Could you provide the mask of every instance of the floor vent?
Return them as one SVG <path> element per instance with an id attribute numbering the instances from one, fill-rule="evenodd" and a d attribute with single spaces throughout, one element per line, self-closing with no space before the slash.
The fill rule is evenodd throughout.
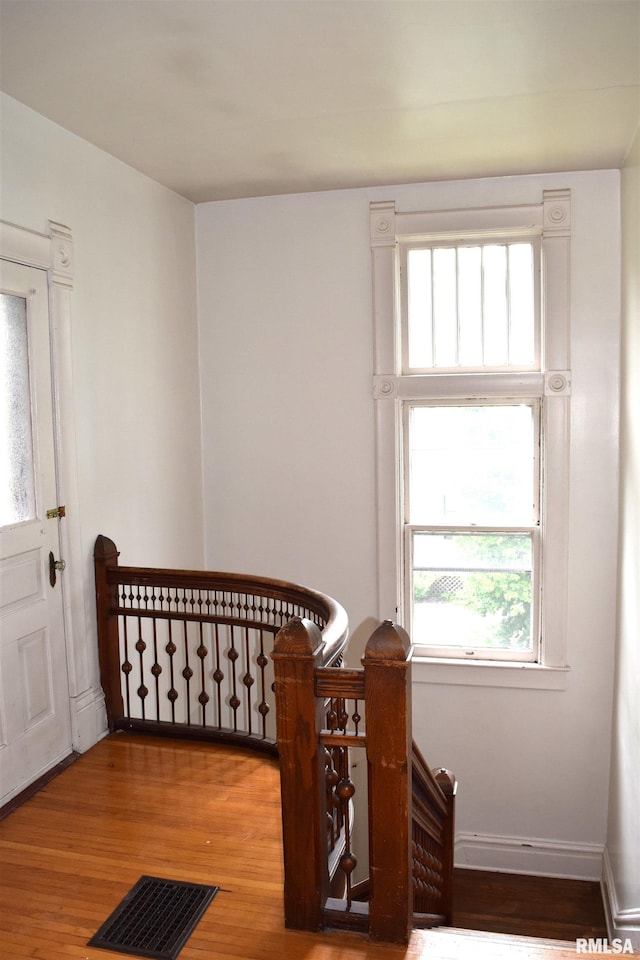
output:
<path id="1" fill-rule="evenodd" d="M 142 876 L 93 937 L 88 941 L 88 945 L 155 960 L 176 960 L 177 956 L 218 891 L 219 887 Z"/>

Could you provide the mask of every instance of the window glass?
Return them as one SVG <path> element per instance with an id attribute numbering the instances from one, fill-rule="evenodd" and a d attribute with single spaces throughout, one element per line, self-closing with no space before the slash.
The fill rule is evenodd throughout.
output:
<path id="1" fill-rule="evenodd" d="M 535 339 L 534 308 L 535 297 L 534 284 L 533 245 L 527 243 L 509 245 L 509 284 L 508 291 L 510 315 L 509 338 L 509 354 L 511 365 L 528 365 L 533 363 L 535 354 Z"/>
<path id="2" fill-rule="evenodd" d="M 419 645 L 457 648 L 481 658 L 483 650 L 532 651 L 532 635 L 533 548 L 531 534 L 438 532 L 414 531 L 412 549 L 412 629 L 414 641 Z"/>
<path id="3" fill-rule="evenodd" d="M 407 534 L 410 543 L 409 598 L 414 642 L 425 647 L 452 648 L 452 655 L 483 656 L 493 650 L 533 652 L 532 602 L 535 573 L 537 503 L 538 499 L 536 403 L 410 403 L 407 442 L 409 464 L 406 502 Z"/>
<path id="4" fill-rule="evenodd" d="M 532 242 L 489 243 L 407 248 L 406 257 L 407 281 L 408 365 L 409 370 L 532 367 L 536 361 L 536 322 L 534 268 L 534 246 Z"/>
<path id="5" fill-rule="evenodd" d="M 412 404 L 409 409 L 409 432 L 408 441 L 409 463 L 408 520 L 410 524 L 448 525 L 530 525 L 535 521 L 536 479 L 535 407 L 530 404 L 507 405 L 485 404 L 452 405 Z"/>
<path id="6" fill-rule="evenodd" d="M 36 512 L 30 387 L 26 299 L 2 293 L 0 297 L 0 435 L 2 439 L 2 455 L 0 459 L 0 526 L 35 518 Z"/>

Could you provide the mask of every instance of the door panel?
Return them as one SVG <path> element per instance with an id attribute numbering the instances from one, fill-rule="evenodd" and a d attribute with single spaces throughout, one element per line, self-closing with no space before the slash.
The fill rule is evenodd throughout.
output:
<path id="1" fill-rule="evenodd" d="M 47 519 L 47 510 L 57 506 L 47 283 L 46 272 L 2 260 L 0 278 L 1 297 L 0 332 L 1 363 L 0 417 L 4 447 L 0 452 L 3 473 L 0 509 L 0 804 L 8 800 L 71 752 L 71 732 L 61 582 L 52 588 L 49 582 L 49 551 L 59 558 L 59 519 Z"/>

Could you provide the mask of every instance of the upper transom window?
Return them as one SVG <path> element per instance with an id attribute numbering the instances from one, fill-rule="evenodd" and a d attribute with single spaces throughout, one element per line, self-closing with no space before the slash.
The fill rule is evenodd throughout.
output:
<path id="1" fill-rule="evenodd" d="M 401 248 L 401 265 L 403 310 L 406 314 L 403 354 L 403 370 L 408 373 L 443 371 L 535 370 L 540 368 L 539 282 L 539 245 L 531 236 L 517 239 L 457 242 L 404 243 Z"/>

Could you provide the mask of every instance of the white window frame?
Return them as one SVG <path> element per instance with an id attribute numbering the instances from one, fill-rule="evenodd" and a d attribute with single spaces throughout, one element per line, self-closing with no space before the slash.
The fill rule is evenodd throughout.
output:
<path id="1" fill-rule="evenodd" d="M 403 408 L 407 400 L 504 399 L 543 400 L 541 501 L 540 644 L 536 662 L 447 659 L 418 646 L 414 649 L 414 679 L 419 681 L 560 689 L 565 687 L 567 670 L 566 643 L 568 531 L 569 431 L 571 380 L 569 356 L 570 196 L 568 190 L 544 191 L 540 204 L 427 212 L 397 212 L 393 201 L 370 204 L 374 326 L 374 387 L 377 465 L 378 561 L 378 616 L 409 624 L 403 605 L 406 558 L 403 529 Z M 400 247 L 412 242 L 518 236 L 541 236 L 541 369 L 494 372 L 404 374 L 401 306 Z"/>

